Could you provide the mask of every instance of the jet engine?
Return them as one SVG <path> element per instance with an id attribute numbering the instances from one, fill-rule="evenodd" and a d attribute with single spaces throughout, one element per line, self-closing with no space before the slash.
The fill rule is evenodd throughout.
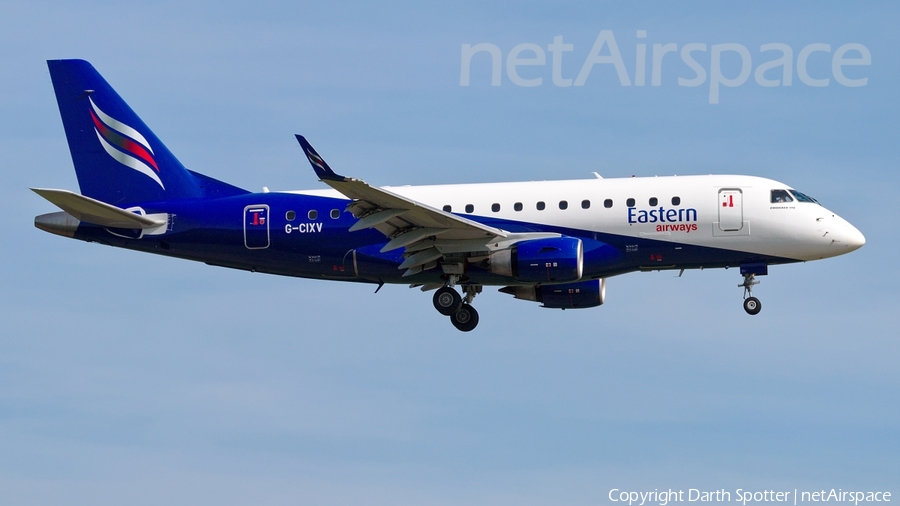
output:
<path id="1" fill-rule="evenodd" d="M 605 301 L 606 286 L 604 278 L 573 283 L 549 285 L 513 286 L 501 287 L 500 292 L 513 295 L 517 299 L 528 300 L 543 303 L 542 307 L 563 309 L 586 308 L 602 305 Z"/>
<path id="2" fill-rule="evenodd" d="M 562 237 L 530 240 L 517 243 L 510 248 L 494 252 L 490 256 L 490 269 L 492 273 L 510 277 L 519 281 L 536 283 L 576 281 L 581 278 L 583 270 L 583 247 L 581 239 L 563 236 Z"/>

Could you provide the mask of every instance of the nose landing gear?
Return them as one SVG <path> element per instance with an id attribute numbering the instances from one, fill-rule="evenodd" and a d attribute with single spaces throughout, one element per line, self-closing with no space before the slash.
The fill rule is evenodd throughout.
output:
<path id="1" fill-rule="evenodd" d="M 760 283 L 755 279 L 757 275 L 768 275 L 767 263 L 745 263 L 740 265 L 740 273 L 744 279 L 743 283 L 737 286 L 744 288 L 743 299 L 744 297 L 743 306 L 745 311 L 751 315 L 757 315 L 761 310 L 761 304 L 758 298 L 752 296 L 752 287 Z"/>
<path id="2" fill-rule="evenodd" d="M 760 283 L 760 282 L 755 279 L 755 273 L 746 273 L 744 276 L 744 282 L 738 286 L 744 288 L 743 298 L 744 296 L 743 307 L 746 312 L 751 315 L 757 315 L 761 310 L 761 302 L 757 298 L 752 296 L 752 287 Z"/>
<path id="3" fill-rule="evenodd" d="M 468 332 L 474 329 L 479 321 L 478 312 L 470 305 L 475 296 L 482 291 L 482 285 L 463 285 L 464 298 L 453 287 L 457 281 L 456 276 L 452 276 L 449 284 L 437 290 L 433 298 L 434 307 L 442 315 L 449 316 L 454 327 L 463 332 Z"/>

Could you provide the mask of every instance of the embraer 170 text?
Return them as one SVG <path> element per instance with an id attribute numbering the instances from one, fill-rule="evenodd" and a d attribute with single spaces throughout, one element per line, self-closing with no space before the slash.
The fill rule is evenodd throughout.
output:
<path id="1" fill-rule="evenodd" d="M 782 183 L 761 177 L 722 175 L 443 185 L 377 188 L 334 172 L 302 135 L 296 138 L 319 179 L 332 189 L 252 193 L 185 168 L 87 61 L 55 60 L 48 63 L 81 194 L 55 189 L 33 189 L 64 211 L 36 216 L 36 227 L 61 236 L 245 270 L 298 277 L 369 283 L 400 283 L 435 291 L 432 304 L 461 331 L 472 331 L 479 321 L 472 301 L 485 285 L 502 287 L 499 291 L 552 308 L 585 308 L 603 305 L 607 278 L 632 271 L 739 267 L 743 280 L 745 311 L 757 315 L 762 305 L 750 292 L 769 265 L 814 260 L 840 255 L 860 248 L 866 240 L 856 228 L 806 195 Z"/>

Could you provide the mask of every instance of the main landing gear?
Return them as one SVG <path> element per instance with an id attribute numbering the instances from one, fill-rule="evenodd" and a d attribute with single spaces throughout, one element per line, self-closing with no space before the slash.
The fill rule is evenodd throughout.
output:
<path id="1" fill-rule="evenodd" d="M 752 296 L 752 287 L 760 283 L 759 281 L 755 280 L 755 274 L 751 273 L 744 274 L 744 282 L 738 286 L 744 288 L 744 295 L 743 307 L 746 312 L 751 315 L 757 315 L 761 310 L 761 302 L 757 298 Z"/>
<path id="2" fill-rule="evenodd" d="M 453 287 L 455 283 L 456 279 L 451 279 L 451 284 L 438 289 L 434 295 L 433 302 L 435 309 L 444 316 L 449 316 L 452 324 L 459 330 L 465 332 L 471 331 L 477 326 L 479 319 L 478 313 L 471 305 L 471 303 L 477 293 L 480 293 L 482 289 L 481 285 L 463 285 L 464 297 L 459 294 Z"/>

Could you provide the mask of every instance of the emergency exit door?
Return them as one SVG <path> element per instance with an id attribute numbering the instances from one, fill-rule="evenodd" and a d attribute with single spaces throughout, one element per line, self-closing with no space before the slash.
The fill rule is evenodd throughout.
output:
<path id="1" fill-rule="evenodd" d="M 246 249 L 264 249 L 269 247 L 270 236 L 269 233 L 269 207 L 266 205 L 245 206 L 244 213 L 244 236 Z"/>
<path id="2" fill-rule="evenodd" d="M 743 226 L 742 197 L 742 191 L 739 189 L 721 189 L 719 192 L 719 222 L 718 226 L 721 231 L 732 232 L 741 230 Z"/>

